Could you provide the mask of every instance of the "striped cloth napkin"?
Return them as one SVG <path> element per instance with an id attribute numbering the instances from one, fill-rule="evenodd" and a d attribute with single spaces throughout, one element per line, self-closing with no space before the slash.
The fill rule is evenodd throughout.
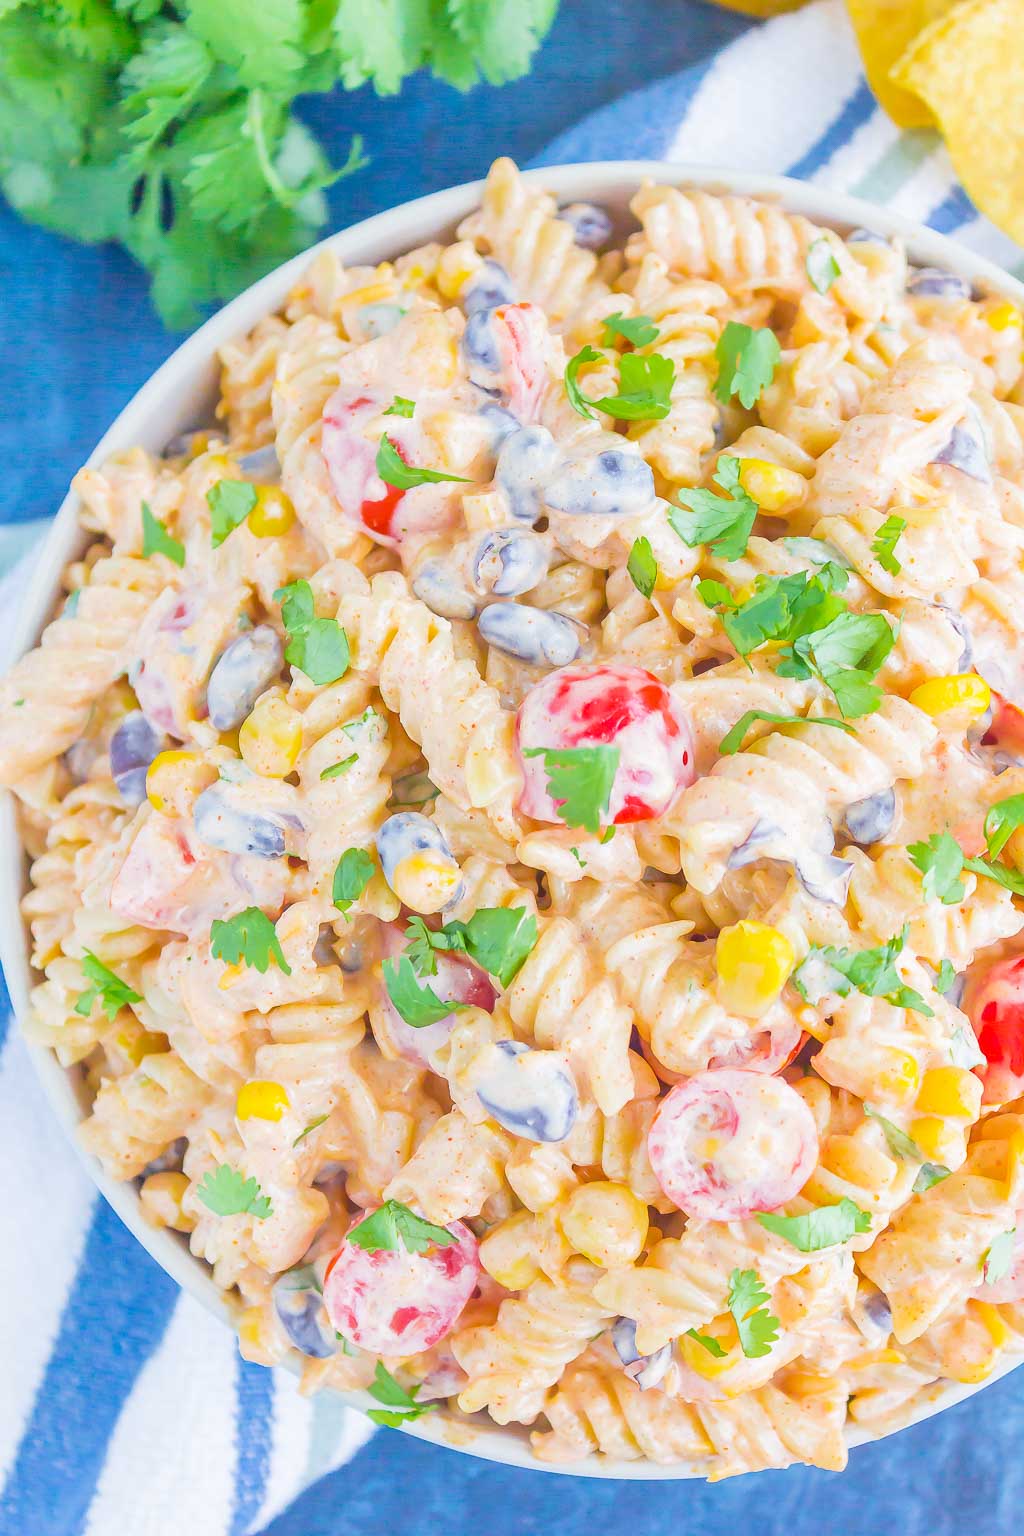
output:
<path id="1" fill-rule="evenodd" d="M 175 1288 L 97 1196 L 49 1111 L 4 1006 L 0 1008 L 0 1168 L 6 1170 L 0 1210 L 0 1536 L 182 1536 L 241 1536 L 259 1530 L 316 1478 L 353 1456 L 372 1428 L 330 1396 L 303 1400 L 291 1375 L 242 1363 L 228 1328 Z M 840 0 L 821 3 L 750 29 L 714 57 L 601 110 L 556 140 L 542 162 L 652 157 L 790 174 L 883 203 L 964 242 L 1022 276 L 1024 253 L 977 214 L 956 181 L 945 150 L 931 132 L 899 133 L 873 104 Z M 16 600 L 41 524 L 0 528 L 0 611 Z"/>

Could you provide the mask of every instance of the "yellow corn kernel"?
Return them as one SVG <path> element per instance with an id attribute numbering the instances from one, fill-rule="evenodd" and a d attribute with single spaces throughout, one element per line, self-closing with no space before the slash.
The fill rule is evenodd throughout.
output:
<path id="1" fill-rule="evenodd" d="M 972 1072 L 960 1067 L 948 1066 L 929 1070 L 924 1074 L 915 1107 L 924 1114 L 966 1119 L 972 1122 L 977 1119 L 980 1109 L 982 1090 L 981 1080 Z"/>
<path id="2" fill-rule="evenodd" d="M 908 1053 L 889 1048 L 883 1048 L 884 1064 L 873 1080 L 876 1090 L 881 1097 L 900 1103 L 912 1102 L 916 1096 L 920 1080 L 920 1071 L 917 1061 Z"/>
<path id="3" fill-rule="evenodd" d="M 168 1050 L 167 1038 L 164 1034 L 151 1032 L 143 1029 L 130 1032 L 126 1031 L 120 1032 L 115 1038 L 115 1042 L 126 1058 L 137 1066 L 145 1056 Z"/>
<path id="4" fill-rule="evenodd" d="M 957 712 L 967 719 L 974 719 L 985 713 L 991 703 L 991 691 L 987 682 L 974 672 L 956 675 L 932 678 L 915 688 L 909 696 L 909 701 L 930 716 L 936 717 Z"/>
<path id="5" fill-rule="evenodd" d="M 733 926 L 722 929 L 718 937 L 715 953 L 719 997 L 724 1006 L 744 1017 L 759 1018 L 777 999 L 795 964 L 795 952 L 788 938 L 780 930 L 753 920 L 742 920 Z"/>
<path id="6" fill-rule="evenodd" d="M 268 777 L 283 778 L 294 769 L 302 746 L 302 722 L 300 713 L 290 706 L 281 694 L 276 692 L 263 695 L 239 729 L 239 748 L 245 764 L 255 772 Z"/>
<path id="7" fill-rule="evenodd" d="M 444 298 L 454 301 L 458 299 L 464 288 L 480 268 L 481 259 L 470 241 L 461 241 L 443 250 L 439 259 L 436 276 L 436 283 L 438 290 Z"/>
<path id="8" fill-rule="evenodd" d="M 973 1300 L 968 1303 L 970 1312 L 982 1323 L 996 1348 L 1003 1348 L 1009 1343 L 1013 1333 L 993 1303 L 977 1300 Z"/>
<path id="9" fill-rule="evenodd" d="M 244 1359 L 263 1364 L 275 1363 L 267 1348 L 267 1332 L 263 1308 L 259 1306 L 250 1306 L 237 1313 L 235 1319 L 239 1349 Z"/>
<path id="10" fill-rule="evenodd" d="M 276 1122 L 281 1119 L 289 1107 L 289 1098 L 283 1085 L 274 1081 L 252 1080 L 243 1084 L 238 1093 L 236 1103 L 236 1115 L 239 1120 L 259 1119 Z"/>
<path id="11" fill-rule="evenodd" d="M 159 753 L 153 760 L 147 772 L 146 787 L 148 801 L 159 813 L 187 815 L 195 799 L 202 790 L 217 780 L 217 769 L 213 764 L 205 762 L 198 753 L 175 749 Z"/>
<path id="12" fill-rule="evenodd" d="M 900 1351 L 892 1347 L 883 1347 L 876 1350 L 868 1351 L 858 1354 L 846 1362 L 847 1368 L 855 1370 L 869 1369 L 881 1364 L 906 1364 L 906 1356 Z"/>
<path id="13" fill-rule="evenodd" d="M 995 306 L 986 312 L 985 318 L 989 326 L 998 331 L 1009 329 L 1015 329 L 1020 330 L 1024 324 L 1020 310 L 1012 302 L 1006 301 Z"/>
<path id="14" fill-rule="evenodd" d="M 730 1314 L 724 1314 L 708 1324 L 698 1326 L 695 1331 L 714 1340 L 726 1353 L 719 1358 L 688 1333 L 681 1334 L 678 1343 L 684 1362 L 705 1379 L 713 1380 L 732 1368 L 737 1363 L 732 1351 L 739 1342 L 735 1324 Z"/>
<path id="15" fill-rule="evenodd" d="M 149 1176 L 140 1187 L 140 1199 L 144 1216 L 153 1226 L 169 1228 L 183 1232 L 190 1232 L 195 1227 L 195 1219 L 182 1210 L 182 1201 L 190 1183 L 184 1173 L 176 1171 L 162 1171 Z"/>
<path id="16" fill-rule="evenodd" d="M 346 307 L 351 306 L 362 307 L 373 303 L 386 302 L 394 298 L 394 290 L 391 281 L 381 281 L 351 291 L 345 295 L 343 301 Z"/>
<path id="17" fill-rule="evenodd" d="M 218 982 L 218 988 L 222 990 L 228 990 L 246 973 L 247 967 L 240 964 L 225 963 L 224 969 Z"/>
<path id="18" fill-rule="evenodd" d="M 633 1263 L 643 1250 L 649 1225 L 648 1207 L 629 1187 L 608 1181 L 595 1181 L 576 1188 L 566 1201 L 559 1218 L 563 1233 L 576 1251 L 604 1269 Z"/>
<path id="19" fill-rule="evenodd" d="M 929 1115 L 916 1118 L 911 1122 L 909 1133 L 927 1160 L 944 1165 L 960 1160 L 963 1152 L 963 1131 L 940 1117 Z"/>
<path id="20" fill-rule="evenodd" d="M 541 1276 L 531 1248 L 532 1228 L 536 1219 L 531 1211 L 524 1210 L 515 1213 L 489 1231 L 479 1244 L 479 1258 L 484 1269 L 497 1283 L 510 1290 L 523 1290 Z"/>
<path id="21" fill-rule="evenodd" d="M 460 865 L 440 852 L 428 849 L 415 852 L 398 861 L 389 881 L 392 890 L 402 903 L 419 913 L 428 914 L 439 912 L 453 900 L 462 880 Z"/>
<path id="22" fill-rule="evenodd" d="M 256 503 L 248 517 L 248 528 L 257 537 L 272 537 L 286 533 L 294 523 L 296 514 L 291 500 L 278 485 L 261 485 L 256 488 Z"/>
<path id="23" fill-rule="evenodd" d="M 807 497 L 807 481 L 795 472 L 760 459 L 742 459 L 740 463 L 738 478 L 741 486 L 753 499 L 764 512 L 771 513 L 792 510 L 800 506 Z"/>

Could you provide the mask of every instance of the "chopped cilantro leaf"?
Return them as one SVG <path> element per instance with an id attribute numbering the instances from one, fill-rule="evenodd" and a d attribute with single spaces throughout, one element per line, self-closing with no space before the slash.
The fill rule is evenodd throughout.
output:
<path id="1" fill-rule="evenodd" d="M 824 963 L 832 974 L 829 989 L 845 997 L 852 988 L 867 996 L 882 998 L 893 1006 L 912 1010 L 931 1017 L 934 1012 L 919 993 L 902 982 L 895 964 L 906 943 L 907 929 L 905 925 L 903 930 L 884 945 L 855 951 L 831 946 L 813 946 L 791 977 L 792 983 L 805 1000 L 816 1001 L 809 995 L 808 980 Z"/>
<path id="2" fill-rule="evenodd" d="M 695 1328 L 686 1329 L 686 1335 L 694 1340 L 716 1359 L 725 1358 L 726 1352 L 717 1339 L 712 1336 L 697 1332 Z"/>
<path id="3" fill-rule="evenodd" d="M 907 851 L 911 861 L 922 875 L 922 891 L 926 901 L 937 899 L 944 905 L 956 905 L 964 899 L 965 889 L 960 878 L 964 865 L 964 855 L 958 843 L 948 832 L 943 832 L 908 846 Z"/>
<path id="4" fill-rule="evenodd" d="M 286 662 L 302 671 L 317 686 L 324 686 L 339 680 L 349 668 L 350 652 L 347 635 L 336 619 L 315 617 L 313 593 L 307 581 L 301 579 L 275 592 L 275 599 L 281 604 L 283 621 L 290 638 L 284 653 Z"/>
<path id="5" fill-rule="evenodd" d="M 376 1364 L 374 1381 L 368 1388 L 370 1395 L 385 1406 L 380 1410 L 370 1410 L 367 1416 L 375 1423 L 388 1427 L 399 1427 L 438 1407 L 437 1403 L 431 1402 L 420 1404 L 415 1400 L 420 1389 L 418 1385 L 406 1392 L 379 1360 Z"/>
<path id="6" fill-rule="evenodd" d="M 714 350 L 720 371 L 713 391 L 722 404 L 728 404 L 733 395 L 737 396 L 744 409 L 751 409 L 772 379 L 781 354 L 779 343 L 773 331 L 767 328 L 752 328 L 739 322 L 728 321 Z"/>
<path id="7" fill-rule="evenodd" d="M 386 484 L 404 491 L 424 484 L 445 482 L 472 483 L 465 477 L 410 465 L 402 458 L 388 437 L 384 435 L 380 439 L 376 460 L 376 472 Z"/>
<path id="8" fill-rule="evenodd" d="M 82 972 L 92 985 L 80 994 L 74 1006 L 75 1014 L 88 1017 L 98 998 L 102 1012 L 112 1021 L 123 1006 L 142 1002 L 141 996 L 104 964 L 89 950 L 85 950 L 81 963 Z"/>
<path id="9" fill-rule="evenodd" d="M 567 749 L 538 748 L 526 749 L 523 754 L 525 758 L 542 757 L 547 775 L 549 794 L 560 811 L 564 824 L 569 827 L 579 826 L 593 833 L 600 832 L 602 816 L 607 812 L 621 753 L 617 747 L 599 746 Z"/>
<path id="10" fill-rule="evenodd" d="M 957 978 L 957 974 L 950 960 L 944 958 L 941 962 L 936 975 L 935 984 L 935 990 L 943 995 L 949 992 Z"/>
<path id="11" fill-rule="evenodd" d="M 259 1220 L 265 1219 L 273 1213 L 269 1199 L 260 1193 L 260 1186 L 255 1178 L 245 1178 L 228 1164 L 224 1163 L 208 1171 L 196 1189 L 198 1197 L 214 1214 L 221 1216 L 248 1214 Z"/>
<path id="12" fill-rule="evenodd" d="M 210 932 L 210 954 L 230 965 L 242 964 L 255 969 L 262 974 L 268 970 L 271 960 L 288 976 L 292 970 L 285 959 L 273 922 L 259 907 L 251 906 L 227 920 L 213 920 Z"/>
<path id="13" fill-rule="evenodd" d="M 421 986 L 412 962 L 407 954 L 383 962 L 382 971 L 389 998 L 402 1019 L 414 1028 L 422 1028 L 434 1023 L 467 1006 L 460 1002 L 440 999 L 430 986 Z"/>
<path id="14" fill-rule="evenodd" d="M 374 874 L 375 866 L 373 859 L 364 849 L 350 847 L 343 852 L 336 867 L 333 879 L 332 898 L 334 905 L 343 913 L 347 913 L 354 901 L 360 897 Z"/>
<path id="15" fill-rule="evenodd" d="M 913 1193 L 920 1194 L 925 1192 L 936 1184 L 949 1177 L 951 1170 L 942 1165 L 925 1162 L 919 1169 L 912 1187 Z"/>
<path id="16" fill-rule="evenodd" d="M 387 1200 L 374 1212 L 348 1231 L 347 1240 L 368 1252 L 404 1250 L 413 1253 L 422 1253 L 432 1246 L 448 1246 L 456 1243 L 458 1239 L 446 1228 L 432 1223 L 417 1215 L 407 1206 L 395 1200 Z"/>
<path id="17" fill-rule="evenodd" d="M 154 554 L 163 554 L 178 566 L 183 568 L 185 561 L 184 545 L 170 535 L 164 523 L 153 514 L 148 503 L 143 500 L 141 508 L 143 535 L 142 555 L 145 559 Z"/>
<path id="18" fill-rule="evenodd" d="M 829 240 L 824 236 L 815 240 L 809 245 L 805 259 L 805 270 L 812 285 L 818 293 L 825 295 L 840 275 L 840 268 Z"/>
<path id="19" fill-rule="evenodd" d="M 1012 1228 L 996 1237 L 982 1259 L 983 1276 L 985 1284 L 992 1284 L 1003 1278 L 1010 1272 L 1014 1258 L 1016 1227 Z"/>
<path id="20" fill-rule="evenodd" d="M 342 760 L 333 764 L 321 771 L 320 776 L 320 781 L 332 780 L 345 772 L 358 760 L 358 754 L 354 753 Z"/>
<path id="21" fill-rule="evenodd" d="M 658 568 L 649 539 L 643 535 L 633 541 L 627 563 L 627 570 L 635 588 L 648 600 L 652 595 L 658 578 Z"/>
<path id="22" fill-rule="evenodd" d="M 1024 823 L 1024 794 L 1017 794 L 996 802 L 989 808 L 984 821 L 984 830 L 989 856 L 994 859 L 1002 852 L 1014 831 Z"/>
<path id="23" fill-rule="evenodd" d="M 748 540 L 759 510 L 757 504 L 740 483 L 740 459 L 723 454 L 718 461 L 713 481 L 728 493 L 724 498 L 704 489 L 680 490 L 677 495 L 683 511 L 673 508 L 668 515 L 668 522 L 688 547 L 710 543 L 710 552 L 717 558 L 729 561 L 738 559 L 746 552 Z"/>
<path id="24" fill-rule="evenodd" d="M 212 545 L 217 549 L 236 528 L 246 519 L 257 503 L 257 494 L 255 486 L 244 480 L 222 479 L 209 488 L 206 498 L 210 513 Z"/>
<path id="25" fill-rule="evenodd" d="M 899 574 L 902 568 L 901 562 L 897 559 L 894 552 L 896 544 L 907 526 L 906 520 L 891 514 L 881 525 L 872 541 L 871 548 L 883 570 L 894 576 Z"/>
<path id="26" fill-rule="evenodd" d="M 328 1117 L 326 1113 L 315 1118 L 307 1124 L 304 1128 L 295 1138 L 292 1143 L 293 1148 L 297 1146 L 314 1130 L 327 1121 Z"/>
<path id="27" fill-rule="evenodd" d="M 628 317 L 618 312 L 604 318 L 605 332 L 601 343 L 612 348 L 620 337 L 633 345 L 639 347 L 648 345 L 657 339 L 660 330 L 649 315 L 640 315 Z"/>
<path id="28" fill-rule="evenodd" d="M 770 1297 L 755 1269 L 740 1271 L 737 1267 L 731 1274 L 727 1304 L 735 1322 L 743 1355 L 749 1358 L 760 1358 L 770 1353 L 771 1346 L 778 1337 L 779 1320 L 769 1311 Z"/>
<path id="29" fill-rule="evenodd" d="M 388 415 L 393 415 L 405 418 L 412 418 L 414 414 L 415 404 L 412 400 L 396 395 L 391 404 L 383 414 Z"/>
<path id="30" fill-rule="evenodd" d="M 583 365 L 604 360 L 604 355 L 587 344 L 569 362 L 565 371 L 565 388 L 572 407 L 581 415 L 593 418 L 593 407 L 622 420 L 659 420 L 667 416 L 671 407 L 671 392 L 675 382 L 675 369 L 672 360 L 656 354 L 625 353 L 619 361 L 619 393 L 598 399 L 584 395 L 580 387 L 578 375 Z"/>
<path id="31" fill-rule="evenodd" d="M 884 1134 L 890 1150 L 894 1155 L 902 1160 L 923 1161 L 923 1154 L 917 1143 L 896 1125 L 865 1102 L 864 1113 L 878 1122 Z"/>
<path id="32" fill-rule="evenodd" d="M 741 750 L 743 741 L 752 725 L 757 721 L 783 725 L 819 725 L 838 728 L 848 733 L 854 734 L 854 727 L 846 722 L 827 717 L 808 716 L 804 717 L 778 714 L 754 709 L 745 712 L 720 742 L 718 750 L 722 755 L 731 755 Z"/>
<path id="33" fill-rule="evenodd" d="M 855 1234 L 868 1232 L 871 1227 L 871 1217 L 846 1196 L 836 1204 L 815 1208 L 803 1214 L 789 1217 L 771 1213 L 759 1213 L 755 1219 L 767 1230 L 783 1238 L 801 1252 L 808 1253 L 848 1241 Z"/>

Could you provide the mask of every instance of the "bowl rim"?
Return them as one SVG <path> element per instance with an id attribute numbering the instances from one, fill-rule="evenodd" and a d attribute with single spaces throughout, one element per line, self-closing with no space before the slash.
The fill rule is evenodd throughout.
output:
<path id="1" fill-rule="evenodd" d="M 129 400 L 89 455 L 87 466 L 97 466 L 112 453 L 148 440 L 155 449 L 162 402 L 177 395 L 180 422 L 163 428 L 163 443 L 187 422 L 189 401 L 208 393 L 218 348 L 276 311 L 315 255 L 331 248 L 346 265 L 372 264 L 444 235 L 477 204 L 485 182 L 478 180 L 431 193 L 337 231 L 264 276 L 216 313 L 179 346 Z M 843 193 L 787 177 L 672 161 L 622 160 L 562 164 L 526 171 L 525 177 L 566 201 L 624 200 L 645 179 L 712 192 L 755 197 L 839 230 L 867 227 L 884 236 L 901 238 L 915 263 L 945 267 L 1024 306 L 1024 285 L 987 259 L 897 213 Z M 61 1067 L 51 1050 L 20 1036 L 53 1111 L 92 1182 L 147 1252 L 189 1295 L 230 1324 L 228 1305 L 203 1261 L 192 1256 L 183 1238 L 150 1226 L 143 1217 L 135 1183 L 111 1180 L 74 1134 L 85 1113 L 70 1070 Z M 534 1458 L 524 1426 L 510 1428 L 462 1420 L 441 1411 L 402 1427 L 405 1432 L 432 1443 L 506 1465 L 574 1476 L 659 1481 L 705 1476 L 701 1462 L 666 1465 L 591 1457 L 583 1462 L 545 1463 Z M 35 643 L 51 612 L 63 568 L 86 540 L 78 522 L 79 498 L 70 489 L 43 541 L 8 636 L 7 665 Z M 19 900 L 27 884 L 27 861 L 17 833 L 12 794 L 4 794 L 0 814 L 0 957 L 16 1019 L 24 1015 L 33 978 Z M 1019 1360 L 1011 1356 L 981 1383 L 940 1385 L 905 1425 L 876 1437 L 848 1424 L 844 1436 L 849 1448 L 888 1437 L 966 1399 L 1015 1368 Z M 337 1394 L 350 1406 L 364 1412 L 376 1406 L 365 1392 Z"/>

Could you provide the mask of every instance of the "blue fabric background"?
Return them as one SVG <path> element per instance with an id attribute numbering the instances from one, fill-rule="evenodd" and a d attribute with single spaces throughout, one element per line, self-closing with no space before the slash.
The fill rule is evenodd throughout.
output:
<path id="1" fill-rule="evenodd" d="M 1007 1536 L 1019 1523 L 1024 1481 L 1015 1441 L 1024 1424 L 1023 1370 L 962 1406 L 891 1441 L 859 1450 L 843 1478 L 801 1468 L 717 1485 L 577 1481 L 492 1466 L 382 1430 L 348 1466 L 314 1487 L 266 1530 L 265 1536 L 348 1536 L 378 1530 L 421 1536 L 443 1531 L 480 1532 L 485 1536 L 582 1536 L 594 1530 L 632 1536 L 661 1536 L 667 1528 L 691 1536 L 818 1536 L 853 1536 L 881 1530 L 900 1536 L 940 1536 L 966 1526 L 974 1536 Z M 480 90 L 463 97 L 423 77 L 412 82 L 399 99 L 377 100 L 368 92 L 310 101 L 304 114 L 340 160 L 353 131 L 364 133 L 374 163 L 332 191 L 332 217 L 337 227 L 424 192 L 481 175 L 499 151 L 528 162 L 580 118 L 640 85 L 706 57 L 749 24 L 738 16 L 686 0 L 563 0 L 561 15 L 531 78 L 500 91 Z M 126 257 L 110 249 L 87 250 L 23 225 L 0 205 L 0 356 L 5 362 L 0 413 L 0 523 L 45 516 L 57 506 L 71 474 L 116 413 L 175 344 L 150 311 L 144 278 Z M 656 122 L 622 113 L 622 156 L 642 155 L 657 138 Z M 62 1529 L 10 1532 L 10 1536 L 66 1536 Z M 571 136 L 562 143 L 585 155 L 586 146 Z M 154 1269 L 154 1294 L 166 1282 Z"/>

